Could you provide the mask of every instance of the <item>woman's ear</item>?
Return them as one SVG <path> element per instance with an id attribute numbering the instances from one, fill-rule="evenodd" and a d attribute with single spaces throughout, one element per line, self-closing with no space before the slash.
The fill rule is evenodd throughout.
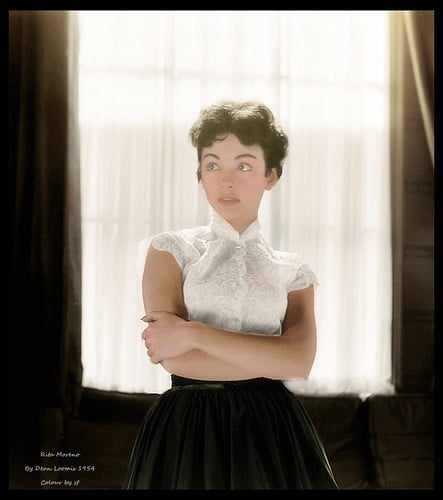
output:
<path id="1" fill-rule="evenodd" d="M 266 177 L 267 181 L 267 184 L 265 189 L 268 190 L 272 189 L 278 181 L 279 179 L 278 177 L 276 168 L 272 168 L 270 172 L 268 173 Z"/>

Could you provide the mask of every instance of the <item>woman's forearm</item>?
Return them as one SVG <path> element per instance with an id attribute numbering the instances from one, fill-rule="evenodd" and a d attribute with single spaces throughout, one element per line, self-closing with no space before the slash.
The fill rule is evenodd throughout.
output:
<path id="1" fill-rule="evenodd" d="M 166 360 L 161 363 L 164 369 L 170 373 L 184 377 L 193 379 L 206 380 L 218 380 L 222 381 L 251 379 L 260 376 L 256 373 L 250 372 L 242 368 L 237 367 L 215 358 L 201 351 L 193 350 L 185 354 L 172 359 Z"/>
<path id="2" fill-rule="evenodd" d="M 252 333 L 245 333 L 221 328 L 196 321 L 187 321 L 173 313 L 162 311 L 148 312 L 144 319 L 148 324 L 142 335 L 152 363 L 163 363 L 167 370 L 179 374 L 177 370 L 185 376 L 189 373 L 199 374 L 197 378 L 204 378 L 205 370 L 209 370 L 212 378 L 239 379 L 243 378 L 260 377 L 283 380 L 306 378 L 311 371 L 316 351 L 316 325 L 313 304 L 313 289 L 308 288 L 288 294 L 288 306 L 282 326 L 283 335 L 275 336 Z M 207 356 L 189 355 L 192 351 L 203 353 Z"/>
<path id="3" fill-rule="evenodd" d="M 187 326 L 191 344 L 193 348 L 204 353 L 213 358 L 240 370 L 246 370 L 254 376 L 281 379 L 306 378 L 309 374 L 314 360 L 316 347 L 315 337 L 310 330 L 316 326 L 305 322 L 293 326 L 286 334 L 278 337 L 263 335 L 241 333 L 222 329 L 198 322 L 188 322 Z"/>

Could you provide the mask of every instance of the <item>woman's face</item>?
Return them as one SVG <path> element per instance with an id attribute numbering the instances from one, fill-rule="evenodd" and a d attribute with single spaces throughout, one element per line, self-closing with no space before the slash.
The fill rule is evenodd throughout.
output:
<path id="1" fill-rule="evenodd" d="M 265 190 L 270 190 L 276 183 L 278 179 L 274 168 L 268 176 L 265 176 L 265 162 L 263 150 L 259 145 L 246 146 L 241 143 L 235 135 L 229 134 L 220 141 L 215 142 L 210 146 L 202 149 L 201 162 L 201 183 L 209 203 L 214 210 L 240 232 L 257 218 L 261 200 Z"/>

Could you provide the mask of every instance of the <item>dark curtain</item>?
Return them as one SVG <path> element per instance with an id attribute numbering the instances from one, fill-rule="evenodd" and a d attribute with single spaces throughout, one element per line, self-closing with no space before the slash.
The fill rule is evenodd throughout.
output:
<path id="1" fill-rule="evenodd" d="M 392 380 L 398 393 L 434 392 L 435 311 L 434 290 L 434 201 L 435 197 L 434 166 L 434 11 L 393 11 L 391 15 L 391 173 L 393 272 L 393 338 L 392 349 L 393 373 Z"/>
<path id="2" fill-rule="evenodd" d="M 414 77 L 414 80 L 420 107 L 422 119 L 433 167 L 434 167 L 434 11 L 406 11 L 403 13 L 406 37 L 410 55 Z"/>
<path id="3" fill-rule="evenodd" d="M 41 435 L 47 433 L 48 423 L 61 432 L 63 416 L 75 414 L 81 391 L 81 281 L 80 184 L 77 118 L 77 26 L 75 16 L 67 11 L 9 11 L 9 255 L 8 404 L 10 445 L 41 448 Z M 57 436 L 53 435 L 53 445 L 56 446 Z"/>

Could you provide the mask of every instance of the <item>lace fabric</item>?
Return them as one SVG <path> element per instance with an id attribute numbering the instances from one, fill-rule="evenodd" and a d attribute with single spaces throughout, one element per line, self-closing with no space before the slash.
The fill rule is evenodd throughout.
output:
<path id="1" fill-rule="evenodd" d="M 143 241 L 141 248 L 143 259 L 150 243 L 157 249 L 171 253 L 182 270 L 184 285 L 184 298 L 190 320 L 195 320 L 223 328 L 237 331 L 273 335 L 281 335 L 281 326 L 287 307 L 287 294 L 291 291 L 305 288 L 310 285 L 318 286 L 317 279 L 311 268 L 296 254 L 274 250 L 265 240 L 260 232 L 260 225 L 257 219 L 240 234 L 230 224 L 214 212 L 209 225 L 195 228 L 161 233 Z"/>

